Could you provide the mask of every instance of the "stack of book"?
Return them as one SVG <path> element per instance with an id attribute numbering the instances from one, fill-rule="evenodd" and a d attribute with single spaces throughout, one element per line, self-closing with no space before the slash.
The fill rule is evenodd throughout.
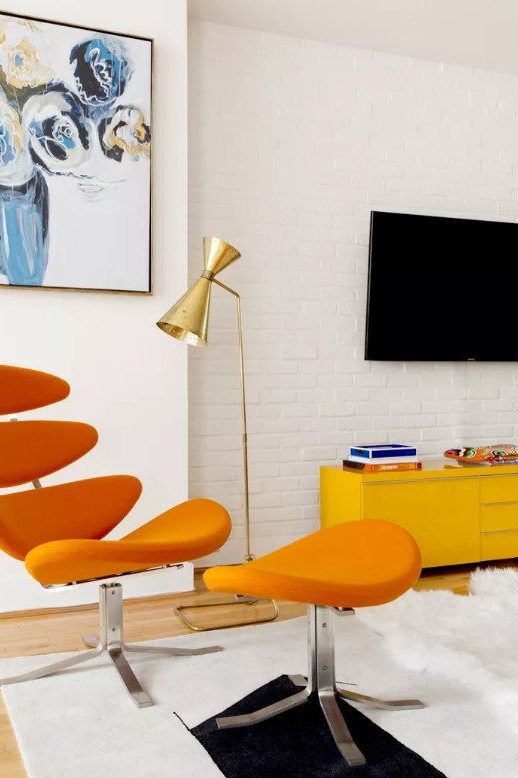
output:
<path id="1" fill-rule="evenodd" d="M 416 447 L 400 444 L 376 444 L 372 445 L 350 446 L 348 456 L 343 462 L 343 467 L 368 472 L 422 470 L 422 463 L 418 459 Z"/>

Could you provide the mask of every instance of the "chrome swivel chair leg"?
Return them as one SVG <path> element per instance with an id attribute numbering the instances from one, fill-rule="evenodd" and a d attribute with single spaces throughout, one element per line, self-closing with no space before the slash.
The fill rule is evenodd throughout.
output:
<path id="1" fill-rule="evenodd" d="M 0 679 L 0 686 L 33 680 L 51 675 L 107 654 L 132 700 L 139 707 L 154 706 L 154 702 L 140 684 L 125 656 L 125 651 L 145 652 L 163 654 L 174 656 L 190 656 L 224 650 L 218 646 L 214 646 L 192 649 L 130 645 L 124 644 L 122 587 L 120 583 L 100 584 L 99 610 L 100 628 L 100 638 L 91 635 L 83 636 L 83 641 L 93 649 L 23 674 Z"/>
<path id="2" fill-rule="evenodd" d="M 138 707 L 146 707 L 154 705 L 154 702 L 143 688 L 135 675 L 124 654 L 121 647 L 109 647 L 108 653 L 119 676 L 128 693 Z"/>
<path id="3" fill-rule="evenodd" d="M 307 680 L 301 675 L 289 676 L 295 686 L 304 686 L 302 690 L 274 704 L 248 714 L 226 717 L 221 717 L 216 720 L 219 729 L 223 729 L 257 724 L 306 702 L 312 693 L 316 693 L 330 731 L 340 752 L 349 766 L 360 766 L 366 763 L 365 758 L 355 743 L 343 717 L 337 701 L 337 695 L 358 702 L 373 704 L 389 709 L 421 708 L 425 705 L 418 700 L 386 701 L 342 689 L 336 686 L 332 621 L 333 617 L 332 610 L 322 606 L 311 606 L 308 615 L 308 645 L 309 667 Z"/>
<path id="4" fill-rule="evenodd" d="M 148 653 L 172 656 L 193 656 L 216 652 L 223 649 L 218 646 L 211 646 L 198 649 L 178 648 L 159 646 L 150 646 L 142 644 L 130 644 L 124 643 L 124 651 L 129 652 Z M 96 648 L 99 643 L 99 638 L 92 634 L 84 634 L 82 638 L 83 643 L 90 648 Z"/>
<path id="5" fill-rule="evenodd" d="M 17 683 L 39 679 L 62 671 L 91 660 L 101 656 L 102 651 L 98 649 L 92 651 L 84 652 L 65 659 L 34 670 L 23 673 L 16 676 L 12 676 L 0 679 L 0 686 L 9 685 Z"/>
<path id="6" fill-rule="evenodd" d="M 422 701 L 415 699 L 410 699 L 388 700 L 378 698 L 352 691 L 336 686 L 335 689 L 337 695 L 347 700 L 363 704 L 380 709 L 387 710 L 397 710 L 420 709 L 426 707 Z"/>
<path id="7" fill-rule="evenodd" d="M 252 725 L 260 723 L 301 705 L 307 701 L 310 695 L 309 691 L 306 689 L 290 696 L 280 701 L 248 714 L 217 718 L 216 723 L 219 729 L 224 729 L 235 728 Z"/>
<path id="8" fill-rule="evenodd" d="M 224 649 L 220 646 L 211 646 L 194 649 L 158 646 L 149 646 L 138 644 L 125 644 L 124 647 L 125 651 L 141 653 L 147 653 L 170 656 L 177 656 L 184 657 L 195 656 L 222 651 Z"/>

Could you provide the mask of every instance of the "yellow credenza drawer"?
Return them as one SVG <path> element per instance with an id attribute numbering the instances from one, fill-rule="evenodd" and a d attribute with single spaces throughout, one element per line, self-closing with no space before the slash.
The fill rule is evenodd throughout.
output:
<path id="1" fill-rule="evenodd" d="M 480 551 L 479 504 L 479 479 L 457 478 L 433 480 L 365 483 L 363 487 L 363 518 L 388 520 L 408 530 L 416 540 L 422 552 L 424 567 L 459 564 L 478 560 Z"/>
<path id="2" fill-rule="evenodd" d="M 518 502 L 518 475 L 511 475 L 495 476 L 491 475 L 480 479 L 480 501 L 482 505 L 489 503 Z"/>
<path id="3" fill-rule="evenodd" d="M 497 503 L 482 505 L 480 509 L 480 526 L 481 532 L 488 531 L 498 531 L 516 529 L 518 530 L 518 502 Z"/>
<path id="4" fill-rule="evenodd" d="M 518 557 L 518 529 L 502 531 L 483 532 L 480 537 L 480 557 L 482 561 Z"/>

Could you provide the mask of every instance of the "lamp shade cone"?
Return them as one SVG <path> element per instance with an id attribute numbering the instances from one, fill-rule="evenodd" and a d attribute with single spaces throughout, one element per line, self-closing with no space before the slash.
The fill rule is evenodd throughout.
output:
<path id="1" fill-rule="evenodd" d="M 157 323 L 158 327 L 168 334 L 191 345 L 202 346 L 207 345 L 208 331 L 208 323 L 212 283 L 206 278 L 200 277 L 190 288 L 161 318 Z"/>
<path id="2" fill-rule="evenodd" d="M 221 239 L 213 237 L 203 237 L 204 255 L 204 266 L 205 270 L 213 275 L 216 275 L 241 256 L 240 252 L 234 247 Z"/>

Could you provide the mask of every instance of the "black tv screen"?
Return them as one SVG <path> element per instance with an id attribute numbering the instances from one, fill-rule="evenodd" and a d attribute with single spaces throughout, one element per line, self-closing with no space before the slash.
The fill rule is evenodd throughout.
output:
<path id="1" fill-rule="evenodd" d="M 378 212 L 372 212 L 371 219 L 365 358 L 369 360 L 444 360 L 518 361 L 518 328 L 514 315 L 517 310 L 518 286 L 518 224 L 477 220 Z"/>

